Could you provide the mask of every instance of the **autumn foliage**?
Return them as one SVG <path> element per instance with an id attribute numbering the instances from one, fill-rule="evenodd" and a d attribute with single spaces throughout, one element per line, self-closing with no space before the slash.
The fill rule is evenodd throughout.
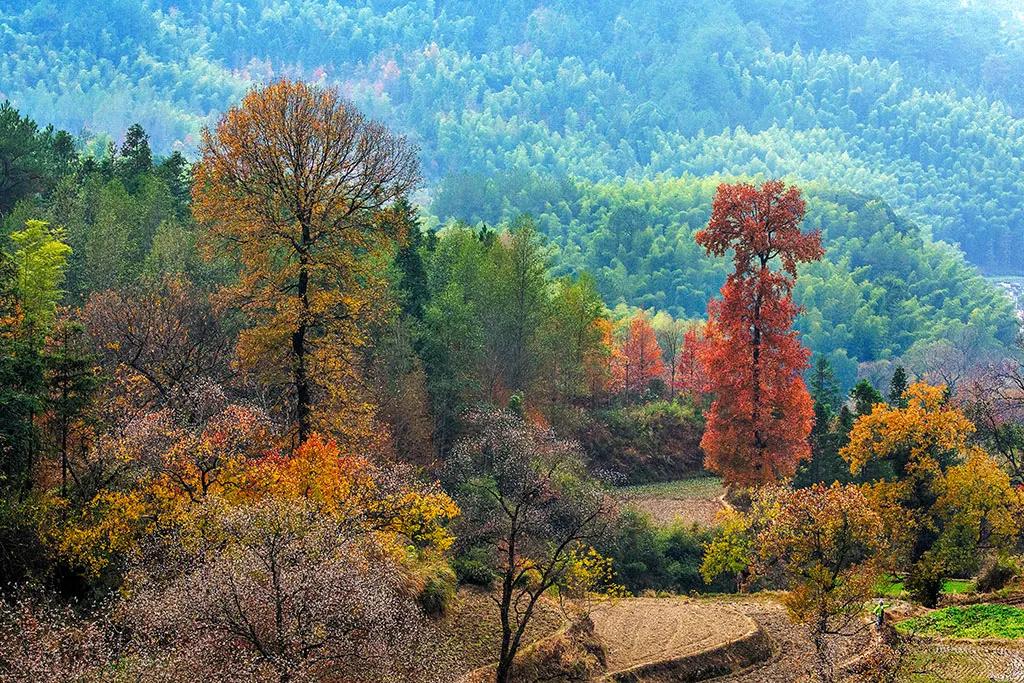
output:
<path id="1" fill-rule="evenodd" d="M 948 399 L 946 387 L 915 383 L 908 387 L 899 405 L 876 404 L 870 413 L 859 418 L 850 433 L 850 442 L 839 452 L 852 468 L 870 481 L 865 488 L 867 496 L 884 521 L 885 532 L 894 550 L 889 559 L 908 572 L 907 588 L 921 602 L 932 607 L 936 603 L 944 575 L 975 572 L 980 558 L 987 554 L 1012 548 L 1019 532 L 1022 509 L 1019 492 L 1012 487 L 1009 476 L 990 455 L 970 441 L 976 427 Z"/>
<path id="2" fill-rule="evenodd" d="M 722 299 L 709 301 L 706 340 L 698 352 L 714 400 L 706 415 L 707 425 L 701 444 L 706 456 L 706 467 L 722 474 L 728 483 L 758 484 L 792 476 L 798 463 L 811 455 L 807 440 L 813 421 L 813 405 L 801 375 L 807 366 L 809 354 L 791 327 L 799 309 L 791 298 L 798 264 L 818 260 L 823 254 L 818 233 L 804 233 L 799 229 L 806 207 L 799 190 L 771 180 L 758 188 L 747 184 L 721 185 L 716 195 L 709 225 L 695 237 L 710 255 L 721 256 L 732 250 L 734 269 L 722 289 Z"/>
<path id="3" fill-rule="evenodd" d="M 373 433 L 367 417 L 372 411 L 353 388 L 359 385 L 353 350 L 366 345 L 366 322 L 385 311 L 378 258 L 401 236 L 386 209 L 416 186 L 419 177 L 416 151 L 406 140 L 367 118 L 340 97 L 338 91 L 286 80 L 255 89 L 222 117 L 214 131 L 205 131 L 193 189 L 193 214 L 209 231 L 203 247 L 210 258 L 232 253 L 243 265 L 238 282 L 222 290 L 221 304 L 240 308 L 252 324 L 239 337 L 238 350 L 242 363 L 263 378 L 288 389 L 291 399 L 288 417 L 294 424 L 299 444 L 315 430 L 366 437 Z"/>
<path id="4" fill-rule="evenodd" d="M 612 360 L 612 370 L 615 386 L 619 391 L 635 395 L 643 394 L 652 380 L 661 377 L 665 372 L 665 366 L 660 348 L 653 328 L 644 314 L 639 313 L 630 320 L 627 333 L 621 344 L 614 349 Z"/>
<path id="5" fill-rule="evenodd" d="M 693 325 L 684 333 L 683 342 L 675 360 L 674 389 L 684 395 L 696 398 L 703 396 L 707 385 L 707 376 L 699 356 L 701 346 L 704 342 L 703 329 Z"/>

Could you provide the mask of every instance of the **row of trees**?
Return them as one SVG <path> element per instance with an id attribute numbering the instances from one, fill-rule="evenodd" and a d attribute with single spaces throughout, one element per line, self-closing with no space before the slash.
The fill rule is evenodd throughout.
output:
<path id="1" fill-rule="evenodd" d="M 806 188 L 807 223 L 820 231 L 826 256 L 806 266 L 794 290 L 794 299 L 803 309 L 796 323 L 806 345 L 816 354 L 828 356 L 845 389 L 857 382 L 858 364 L 925 355 L 944 339 L 972 337 L 976 355 L 1013 346 L 1017 327 L 1012 302 L 953 250 L 924 238 L 919 227 L 901 218 L 883 201 L 813 185 Z M 459 177 L 458 183 L 443 184 L 432 208 L 441 217 L 456 215 L 474 221 L 504 220 L 512 206 L 530 211 L 539 229 L 558 249 L 558 272 L 590 272 L 606 301 L 666 311 L 680 318 L 703 317 L 709 293 L 719 290 L 728 273 L 724 261 L 704 258 L 694 236 L 709 222 L 715 192 L 720 182 L 736 182 L 729 177 L 659 179 L 655 181 L 601 183 L 558 182 L 539 174 L 521 174 L 492 178 Z M 506 191 L 515 198 L 503 204 Z"/>

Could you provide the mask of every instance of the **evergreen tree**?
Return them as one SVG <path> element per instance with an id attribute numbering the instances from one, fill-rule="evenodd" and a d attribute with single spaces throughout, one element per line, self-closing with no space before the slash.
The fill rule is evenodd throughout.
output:
<path id="1" fill-rule="evenodd" d="M 125 140 L 121 147 L 117 162 L 118 174 L 131 193 L 137 190 L 143 176 L 152 170 L 153 158 L 149 142 L 149 137 L 140 124 L 136 123 L 131 126 L 126 133 Z"/>
<path id="2" fill-rule="evenodd" d="M 842 406 L 838 386 L 835 380 L 831 365 L 826 357 L 819 355 L 812 371 L 809 386 L 814 405 L 814 423 L 809 437 L 811 448 L 811 460 L 802 463 L 794 479 L 794 486 L 804 487 L 819 483 L 829 485 L 836 481 L 844 483 L 850 480 L 849 468 L 839 455 L 839 450 L 844 442 L 848 429 L 837 413 L 848 410 Z"/>
<path id="3" fill-rule="evenodd" d="M 18 277 L 16 264 L 8 255 L 0 251 L 0 488 L 12 490 L 22 494 L 31 486 L 30 474 L 37 449 L 37 443 L 34 417 L 42 407 L 43 382 L 40 352 L 34 336 L 30 334 L 20 305 L 17 284 Z"/>
<path id="4" fill-rule="evenodd" d="M 429 286 L 422 251 L 430 246 L 428 238 L 423 232 L 417 209 L 402 197 L 390 211 L 390 218 L 396 222 L 396 233 L 406 235 L 405 243 L 399 248 L 395 258 L 395 265 L 398 270 L 399 301 L 403 314 L 418 321 L 422 321 L 425 307 L 430 299 Z"/>
<path id="5" fill-rule="evenodd" d="M 842 403 L 841 393 L 831 364 L 826 356 L 818 355 L 813 366 L 809 383 L 809 389 L 813 399 L 817 402 L 824 404 L 832 415 L 838 412 Z"/>
<path id="6" fill-rule="evenodd" d="M 42 358 L 45 372 L 46 394 L 45 413 L 43 421 L 50 447 L 54 449 L 60 461 L 61 481 L 61 496 L 67 497 L 72 453 L 75 442 L 79 441 L 79 450 L 84 450 L 88 445 L 88 411 L 103 382 L 98 363 L 99 359 L 89 346 L 84 326 L 76 321 L 65 320 L 58 323 L 50 335 Z"/>
<path id="7" fill-rule="evenodd" d="M 883 402 L 884 400 L 880 392 L 866 379 L 861 379 L 854 387 L 851 391 L 850 396 L 854 403 L 854 412 L 857 417 L 869 414 L 872 410 L 874 405 Z"/>
<path id="8" fill-rule="evenodd" d="M 895 407 L 905 408 L 907 405 L 905 394 L 908 387 L 908 379 L 907 374 L 902 365 L 897 365 L 890 382 L 888 397 L 888 404 Z"/>

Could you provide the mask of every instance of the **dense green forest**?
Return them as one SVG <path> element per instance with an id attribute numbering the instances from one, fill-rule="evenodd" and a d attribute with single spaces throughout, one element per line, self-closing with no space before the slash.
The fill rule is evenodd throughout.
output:
<path id="1" fill-rule="evenodd" d="M 857 364 L 897 358 L 970 329 L 976 352 L 1012 344 L 1018 331 L 1012 304 L 1001 291 L 988 283 L 954 250 L 926 239 L 917 226 L 901 218 L 883 201 L 818 185 L 808 188 L 808 225 L 821 231 L 826 250 L 825 260 L 806 267 L 794 295 L 806 311 L 798 323 L 806 344 L 817 353 L 828 355 L 847 389 L 855 381 Z M 588 272 L 594 275 L 600 292 L 611 305 L 626 302 L 648 309 L 665 310 L 681 318 L 702 318 L 708 295 L 721 287 L 728 264 L 704 258 L 692 236 L 708 222 L 711 198 L 722 178 L 683 178 L 593 184 L 546 180 L 531 176 L 512 176 L 473 183 L 468 177 L 444 182 L 432 207 L 444 218 L 463 215 L 470 221 L 494 224 L 510 221 L 520 210 L 529 212 L 558 249 L 557 272 Z"/>
<path id="2" fill-rule="evenodd" d="M 17 0 L 0 9 L 0 94 L 33 117 L 79 133 L 98 147 L 137 120 L 151 133 L 156 150 L 194 152 L 199 128 L 253 83 L 284 75 L 340 84 L 349 98 L 421 144 L 427 176 L 435 181 L 452 174 L 537 173 L 596 181 L 663 174 L 784 176 L 883 198 L 931 237 L 959 244 L 971 261 L 990 272 L 1017 273 L 1024 269 L 1019 259 L 1024 231 L 1021 114 L 1024 96 L 1018 75 L 1024 67 L 1024 22 L 1011 1 L 924 0 L 736 1 L 512 2 L 483 7 L 464 1 L 361 2 L 167 0 L 57 3 Z"/>

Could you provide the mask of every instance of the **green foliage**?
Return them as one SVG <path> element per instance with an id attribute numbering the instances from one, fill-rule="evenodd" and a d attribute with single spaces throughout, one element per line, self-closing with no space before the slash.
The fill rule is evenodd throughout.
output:
<path id="1" fill-rule="evenodd" d="M 839 456 L 839 450 L 845 444 L 853 420 L 849 409 L 844 404 L 830 362 L 825 356 L 818 356 L 810 373 L 809 389 L 814 403 L 814 424 L 810 435 L 811 449 L 811 458 L 799 465 L 793 484 L 799 488 L 818 483 L 830 485 L 834 482 L 847 483 L 851 480 L 848 464 Z"/>
<path id="2" fill-rule="evenodd" d="M 908 596 L 907 590 L 904 580 L 898 578 L 891 575 L 885 575 L 876 586 L 876 594 L 881 597 L 904 598 Z M 944 579 L 941 584 L 941 595 L 961 595 L 973 592 L 977 589 L 974 581 L 963 579 Z"/>
<path id="3" fill-rule="evenodd" d="M 976 587 L 978 591 L 984 593 L 996 591 L 1001 589 L 1014 578 L 1020 575 L 1021 569 L 1019 563 L 1013 558 L 1005 554 L 999 554 L 984 562 L 976 580 Z"/>
<path id="4" fill-rule="evenodd" d="M 51 127 L 41 131 L 35 122 L 22 115 L 5 100 L 0 106 L 0 218 L 12 210 L 18 201 L 46 192 L 64 174 L 71 170 L 73 162 L 77 160 L 73 141 L 70 135 L 63 131 L 57 132 Z"/>
<path id="5" fill-rule="evenodd" d="M 18 275 L 17 287 L 19 301 L 28 323 L 44 330 L 52 320 L 57 305 L 63 295 L 62 288 L 70 247 L 62 241 L 63 235 L 58 231 L 53 230 L 43 221 L 29 220 L 23 229 L 11 233 L 10 238 L 13 249 L 13 259 Z"/>
<path id="6" fill-rule="evenodd" d="M 483 546 L 474 546 L 457 553 L 453 559 L 452 566 L 460 583 L 485 587 L 489 587 L 497 577 L 491 550 Z"/>
<path id="7" fill-rule="evenodd" d="M 446 214 L 493 221 L 506 206 L 522 207 L 526 193 L 516 177 L 538 167 L 552 174 L 532 199 L 556 195 L 566 175 L 598 179 L 684 173 L 783 176 L 879 195 L 940 238 L 960 244 L 973 261 L 993 270 L 1019 270 L 1023 212 L 1021 110 L 1024 105 L 1024 31 L 1012 0 L 967 3 L 958 0 L 694 1 L 681 6 L 660 0 L 519 2 L 488 5 L 457 0 L 378 1 L 244 0 L 216 9 L 197 1 L 112 2 L 19 0 L 0 9 L 0 46 L 8 57 L 0 67 L 4 93 L 26 112 L 70 129 L 116 136 L 137 120 L 150 132 L 157 152 L 194 148 L 199 127 L 257 83 L 282 74 L 341 82 L 358 106 L 420 140 L 431 177 L 471 173 L 487 179 L 488 191 L 459 179 L 442 192 Z M 645 225 L 623 241 L 636 255 L 659 234 Z M 634 219 L 627 210 L 613 220 L 622 229 Z"/>
<path id="8" fill-rule="evenodd" d="M 926 636 L 961 638 L 990 638 L 1013 639 L 1024 638 L 1024 609 L 1005 605 L 981 604 L 964 607 L 950 607 L 934 611 L 922 616 L 896 623 L 896 629 L 903 633 Z"/>
<path id="9" fill-rule="evenodd" d="M 446 563 L 432 568 L 417 596 L 417 603 L 426 614 L 434 617 L 444 615 L 451 607 L 456 595 L 456 573 Z"/>
<path id="10" fill-rule="evenodd" d="M 704 549 L 714 536 L 713 530 L 694 525 L 690 526 L 680 523 L 662 527 L 655 526 L 647 515 L 627 507 L 617 518 L 602 553 L 612 558 L 617 578 L 630 592 L 639 593 L 645 590 L 670 591 L 681 593 L 692 591 L 730 592 L 736 586 L 726 577 L 720 577 L 707 585 L 699 572 L 704 558 Z"/>
<path id="11" fill-rule="evenodd" d="M 690 403 L 656 400 L 643 404 L 592 410 L 575 434 L 588 454 L 592 467 L 621 473 L 628 484 L 676 479 L 692 475 L 701 470 L 703 458 L 699 445 L 703 422 L 698 408 Z"/>
<path id="12" fill-rule="evenodd" d="M 816 354 L 827 356 L 846 389 L 855 377 L 857 363 L 900 357 L 916 342 L 941 340 L 969 326 L 977 337 L 995 344 L 1011 345 L 1017 332 L 1013 306 L 1004 294 L 984 279 L 952 249 L 928 240 L 917 227 L 898 217 L 885 202 L 811 186 L 806 192 L 808 201 L 807 228 L 821 230 L 827 258 L 801 269 L 794 298 L 805 308 L 796 325 L 804 341 Z M 705 258 L 693 239 L 696 231 L 706 226 L 715 189 L 722 178 L 684 178 L 637 182 L 563 184 L 554 192 L 526 192 L 515 210 L 531 210 L 539 229 L 559 248 L 556 273 L 592 272 L 599 292 L 611 306 L 622 302 L 666 311 L 683 318 L 703 317 L 708 297 L 724 283 L 726 262 Z M 444 217 L 443 193 L 433 208 Z M 499 212 L 497 218 L 509 218 L 508 210 Z M 471 213 L 460 216 L 469 219 L 478 218 Z"/>
<path id="13" fill-rule="evenodd" d="M 588 277 L 555 279 L 550 272 L 550 247 L 529 218 L 521 217 L 500 226 L 500 232 L 484 228 L 476 231 L 461 225 L 451 225 L 431 240 L 431 250 L 422 249 L 427 281 L 420 338 L 417 344 L 429 377 L 428 386 L 438 426 L 438 447 L 448 448 L 466 410 L 481 403 L 505 407 L 515 393 L 524 413 L 537 409 L 556 418 L 552 411 L 592 396 L 595 389 L 588 381 L 588 369 L 602 352 L 604 340 L 597 325 L 606 317 L 606 309 Z"/>

